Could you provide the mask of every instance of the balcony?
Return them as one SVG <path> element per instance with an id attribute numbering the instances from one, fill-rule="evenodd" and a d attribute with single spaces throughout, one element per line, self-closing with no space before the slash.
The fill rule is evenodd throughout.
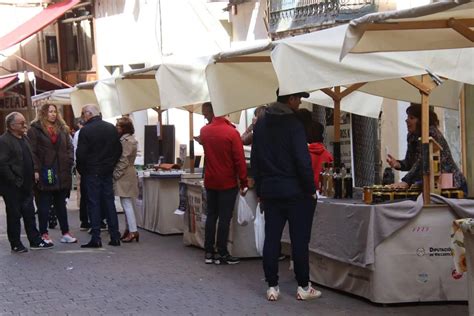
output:
<path id="1" fill-rule="evenodd" d="M 344 23 L 350 20 L 376 11 L 375 0 L 279 0 L 269 0 L 269 19 L 268 23 L 269 27 L 269 32 L 273 37 L 278 33 L 288 32 L 293 33 L 302 32 L 308 30 L 330 27 L 336 24 Z"/>

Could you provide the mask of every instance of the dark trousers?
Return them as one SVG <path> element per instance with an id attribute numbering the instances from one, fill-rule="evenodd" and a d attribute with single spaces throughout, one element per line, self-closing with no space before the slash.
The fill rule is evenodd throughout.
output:
<path id="1" fill-rule="evenodd" d="M 87 188 L 85 184 L 81 185 L 80 186 L 80 193 L 81 193 L 79 209 L 79 215 L 81 223 L 82 224 L 90 224 L 90 221 L 87 208 Z M 105 208 L 103 204 L 105 203 L 101 202 L 101 219 L 102 221 L 106 220 L 107 217 L 105 209 Z"/>
<path id="2" fill-rule="evenodd" d="M 119 240 L 120 236 L 118 224 L 118 220 L 114 200 L 115 199 L 113 189 L 112 175 L 84 175 L 82 178 L 87 191 L 87 208 L 91 226 L 91 240 L 95 242 L 101 241 L 100 234 L 100 229 L 102 217 L 101 214 L 101 208 L 103 208 L 105 212 L 110 236 L 112 240 Z"/>
<path id="3" fill-rule="evenodd" d="M 79 187 L 80 191 L 80 195 L 79 214 L 81 224 L 89 224 L 89 219 L 87 209 L 87 192 L 85 183 L 81 183 Z"/>
<path id="4" fill-rule="evenodd" d="M 282 233 L 286 223 L 288 220 L 292 252 L 292 259 L 294 263 L 294 272 L 299 286 L 307 287 L 309 280 L 309 244 L 314 213 L 316 204 L 316 200 L 309 198 L 301 198 L 299 199 L 265 199 L 263 204 L 265 217 L 265 237 L 263 253 L 263 265 L 266 281 L 270 287 L 278 285 L 278 258 L 280 254 Z"/>
<path id="5" fill-rule="evenodd" d="M 35 245 L 41 242 L 40 235 L 36 227 L 35 212 L 33 202 L 33 196 L 31 191 L 24 191 L 15 187 L 7 189 L 3 197 L 6 206 L 7 226 L 7 235 L 12 248 L 20 245 L 21 243 L 20 237 L 21 231 L 21 218 L 23 217 L 24 226 L 30 245 Z"/>
<path id="6" fill-rule="evenodd" d="M 68 233 L 69 231 L 66 203 L 66 198 L 70 192 L 67 188 L 62 190 L 54 191 L 41 191 L 38 193 L 37 202 L 39 225 L 39 230 L 41 234 L 48 233 L 48 224 L 49 212 L 52 204 L 53 205 L 59 222 L 62 234 Z"/>
<path id="7" fill-rule="evenodd" d="M 214 244 L 216 243 L 218 253 L 223 256 L 228 254 L 227 245 L 228 240 L 230 223 L 233 214 L 234 206 L 238 191 L 238 187 L 226 190 L 220 190 L 206 189 L 207 199 L 207 215 L 205 227 L 205 251 L 207 252 L 214 253 Z M 217 220 L 219 220 L 217 231 L 217 243 L 216 240 L 216 230 Z"/>

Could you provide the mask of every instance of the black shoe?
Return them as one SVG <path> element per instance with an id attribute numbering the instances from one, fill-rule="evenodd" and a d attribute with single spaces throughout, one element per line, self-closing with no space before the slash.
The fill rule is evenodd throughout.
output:
<path id="1" fill-rule="evenodd" d="M 92 241 L 92 239 L 89 243 L 81 245 L 81 248 L 101 248 L 102 246 L 102 245 L 101 241 Z"/>
<path id="2" fill-rule="evenodd" d="M 20 244 L 20 245 L 12 247 L 12 252 L 17 253 L 23 253 L 28 252 L 27 248 L 22 244 Z"/>
<path id="3" fill-rule="evenodd" d="M 116 239 L 117 240 L 111 240 L 108 244 L 108 245 L 113 246 L 119 246 L 121 245 L 120 240 Z"/>
<path id="4" fill-rule="evenodd" d="M 41 240 L 42 241 L 37 244 L 30 245 L 30 249 L 33 250 L 37 250 L 50 249 L 54 247 L 54 244 L 46 242 L 47 241 Z"/>
<path id="5" fill-rule="evenodd" d="M 210 264 L 214 263 L 214 253 L 206 252 L 205 257 L 205 262 L 206 264 Z"/>
<path id="6" fill-rule="evenodd" d="M 236 264 L 240 262 L 240 259 L 232 256 L 229 254 L 227 254 L 223 256 L 219 255 L 215 257 L 214 262 L 216 265 L 223 264 Z"/>
<path id="7" fill-rule="evenodd" d="M 91 227 L 92 226 L 88 223 L 81 223 L 80 228 L 81 231 L 86 231 L 90 229 Z"/>

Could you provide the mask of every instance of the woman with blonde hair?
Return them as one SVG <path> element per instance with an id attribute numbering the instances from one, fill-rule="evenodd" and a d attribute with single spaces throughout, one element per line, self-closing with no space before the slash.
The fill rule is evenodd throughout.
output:
<path id="1" fill-rule="evenodd" d="M 136 171 L 134 165 L 137 153 L 137 142 L 133 135 L 134 133 L 134 129 L 133 122 L 127 117 L 118 118 L 116 125 L 117 131 L 120 137 L 120 141 L 122 145 L 122 154 L 117 164 L 113 173 L 115 195 L 120 197 L 122 208 L 124 209 L 126 222 L 126 229 L 121 238 L 122 242 L 126 242 L 139 241 L 139 235 L 136 222 L 133 205 L 133 198 L 138 197 L 138 181 Z"/>
<path id="2" fill-rule="evenodd" d="M 48 218 L 51 202 L 54 206 L 62 234 L 60 242 L 65 243 L 74 243 L 78 240 L 70 235 L 67 215 L 66 198 L 70 192 L 72 184 L 73 147 L 69 133 L 69 128 L 58 111 L 56 105 L 52 104 L 44 104 L 40 108 L 27 134 L 30 140 L 33 155 L 35 180 L 37 193 L 37 202 L 39 225 L 39 229 L 43 239 L 48 242 L 52 243 L 47 230 Z"/>

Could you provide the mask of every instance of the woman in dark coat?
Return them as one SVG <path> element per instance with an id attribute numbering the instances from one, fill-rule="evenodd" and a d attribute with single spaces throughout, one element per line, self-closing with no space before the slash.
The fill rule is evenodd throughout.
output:
<path id="1" fill-rule="evenodd" d="M 78 240 L 70 235 L 68 222 L 66 204 L 66 198 L 71 190 L 72 180 L 73 154 L 73 147 L 69 133 L 69 129 L 58 111 L 56 106 L 52 104 L 43 104 L 40 109 L 28 132 L 33 154 L 36 187 L 37 191 L 37 203 L 39 223 L 39 230 L 42 235 L 43 239 L 52 243 L 49 237 L 47 228 L 49 209 L 53 203 L 60 226 L 62 234 L 60 242 L 65 243 L 74 243 Z"/>
<path id="2" fill-rule="evenodd" d="M 408 172 L 401 180 L 401 182 L 393 184 L 392 187 L 405 189 L 414 184 L 422 183 L 421 142 L 418 140 L 421 135 L 421 104 L 412 104 L 406 109 L 407 117 L 406 122 L 408 131 L 407 142 L 407 148 L 406 155 L 404 160 L 398 160 L 389 154 L 387 158 L 387 163 L 394 169 Z M 435 112 L 430 109 L 429 114 L 429 136 L 433 138 L 442 148 L 440 154 L 440 168 L 442 173 L 449 173 L 453 174 L 453 186 L 457 188 L 461 188 L 467 196 L 467 184 L 464 176 L 453 159 L 448 143 L 438 128 L 439 124 L 438 118 Z"/>

